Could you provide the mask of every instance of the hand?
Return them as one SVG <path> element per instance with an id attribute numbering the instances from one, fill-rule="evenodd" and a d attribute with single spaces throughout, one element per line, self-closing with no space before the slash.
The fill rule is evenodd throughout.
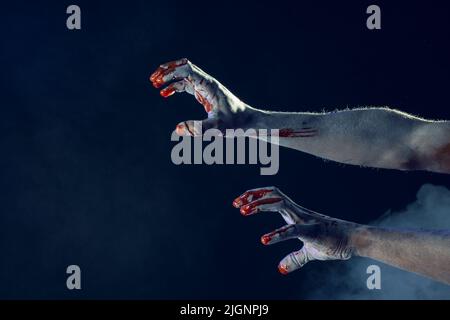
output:
<path id="1" fill-rule="evenodd" d="M 202 121 L 185 121 L 178 124 L 176 128 L 177 135 L 201 135 L 202 131 L 212 128 L 217 129 L 225 133 L 225 129 L 247 128 L 254 110 L 241 101 L 215 79 L 207 74 L 195 65 L 186 59 L 181 59 L 163 64 L 151 75 L 150 80 L 155 88 L 159 88 L 168 85 L 160 91 L 161 96 L 166 98 L 172 95 L 176 92 L 186 92 L 195 96 L 198 102 L 202 104 L 209 117 Z M 199 124 L 203 125 L 200 131 Z"/>
<path id="2" fill-rule="evenodd" d="M 280 263 L 278 267 L 279 271 L 283 274 L 289 273 L 304 266 L 307 262 L 315 260 L 346 260 L 352 257 L 355 251 L 352 242 L 352 236 L 358 225 L 354 223 L 332 218 L 315 212 L 300 206 L 295 203 L 275 187 L 269 187 L 250 190 L 234 200 L 233 204 L 236 208 L 240 208 L 240 212 L 245 216 L 252 215 L 263 211 L 279 212 L 287 224 L 280 228 L 261 237 L 261 241 L 265 246 L 289 239 L 297 238 L 302 241 L 304 245 L 301 250 L 292 253 L 285 257 Z"/>

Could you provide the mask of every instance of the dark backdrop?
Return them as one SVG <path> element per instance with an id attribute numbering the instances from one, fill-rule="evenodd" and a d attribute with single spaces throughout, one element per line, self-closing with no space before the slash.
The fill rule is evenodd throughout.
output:
<path id="1" fill-rule="evenodd" d="M 330 215 L 362 223 L 369 222 L 390 209 L 399 209 L 413 201 L 420 186 L 427 182 L 450 187 L 449 176 L 429 173 L 366 169 L 327 162 L 296 151 L 281 149 L 280 170 L 277 176 L 259 176 L 259 166 L 174 166 L 170 158 L 170 135 L 178 121 L 204 118 L 202 109 L 191 96 L 180 95 L 164 101 L 149 83 L 148 76 L 160 63 L 185 56 L 218 79 L 240 98 L 255 107 L 283 111 L 317 111 L 364 105 L 386 105 L 429 118 L 450 118 L 448 99 L 450 76 L 450 8 L 444 2 L 414 1 L 376 2 L 382 8 L 382 30 L 370 31 L 365 27 L 367 1 L 274 1 L 270 4 L 243 2 L 233 6 L 226 1 L 200 4 L 194 1 L 106 1 L 76 1 L 82 12 L 82 31 L 68 31 L 65 26 L 67 1 L 50 2 L 38 1 L 1 3 L 1 15 L 0 190 L 0 298 L 305 298 L 318 283 L 321 271 L 347 262 L 311 263 L 302 270 L 286 277 L 279 275 L 276 267 L 281 258 L 300 247 L 295 240 L 266 248 L 259 243 L 260 235 L 282 225 L 281 219 L 275 213 L 244 219 L 231 205 L 232 200 L 246 189 L 274 184 L 302 205 Z M 67 291 L 65 268 L 75 263 L 82 268 L 82 291 Z"/>

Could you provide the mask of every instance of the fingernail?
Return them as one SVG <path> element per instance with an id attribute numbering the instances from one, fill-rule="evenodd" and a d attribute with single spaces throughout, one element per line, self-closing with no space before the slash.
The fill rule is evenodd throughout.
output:
<path id="1" fill-rule="evenodd" d="M 184 135 L 185 125 L 181 124 L 179 124 L 177 125 L 175 130 L 178 135 L 180 136 Z"/>
<path id="2" fill-rule="evenodd" d="M 175 89 L 169 87 L 167 88 L 166 88 L 160 91 L 160 95 L 165 98 L 166 98 L 174 94 L 175 93 Z"/>
<path id="3" fill-rule="evenodd" d="M 239 208 L 242 204 L 242 200 L 240 198 L 236 198 L 233 202 L 233 206 L 236 208 Z"/>
<path id="4" fill-rule="evenodd" d="M 265 245 L 266 245 L 270 242 L 271 238 L 271 237 L 267 235 L 263 235 L 261 238 L 261 243 Z"/>
<path id="5" fill-rule="evenodd" d="M 244 205 L 246 206 L 241 207 L 240 211 L 242 215 L 247 216 L 247 215 L 251 215 L 256 210 L 252 210 L 255 208 L 253 208 L 249 205 Z"/>
<path id="6" fill-rule="evenodd" d="M 162 71 L 161 68 L 158 68 L 150 77 L 150 81 L 154 82 L 152 81 L 154 81 L 156 77 L 160 75 Z"/>
<path id="7" fill-rule="evenodd" d="M 279 264 L 278 267 L 279 272 L 284 275 L 287 275 L 289 272 L 287 266 L 283 264 Z"/>
<path id="8" fill-rule="evenodd" d="M 164 83 L 162 79 L 163 78 L 156 78 L 153 82 L 153 86 L 156 88 L 160 88 Z"/>

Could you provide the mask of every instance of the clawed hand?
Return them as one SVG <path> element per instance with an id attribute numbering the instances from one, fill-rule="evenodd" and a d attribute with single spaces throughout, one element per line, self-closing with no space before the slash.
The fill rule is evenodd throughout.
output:
<path id="1" fill-rule="evenodd" d="M 176 92 L 186 92 L 195 96 L 198 102 L 203 105 L 204 109 L 208 113 L 208 118 L 202 121 L 198 121 L 190 120 L 179 123 L 176 127 L 176 131 L 178 135 L 189 135 L 194 136 L 201 135 L 203 131 L 212 128 L 221 130 L 245 127 L 249 120 L 252 109 L 240 100 L 215 79 L 206 73 L 186 59 L 181 59 L 163 64 L 150 76 L 150 80 L 155 88 L 159 88 L 167 86 L 160 91 L 161 96 L 166 98 L 172 95 Z M 201 131 L 198 124 L 203 126 Z"/>
<path id="2" fill-rule="evenodd" d="M 304 245 L 301 250 L 291 253 L 280 261 L 278 268 L 283 275 L 289 273 L 304 266 L 307 262 L 315 260 L 345 260 L 351 258 L 354 252 L 351 240 L 352 233 L 358 225 L 353 223 L 329 217 L 304 208 L 295 203 L 275 187 L 267 187 L 247 191 L 233 201 L 233 205 L 237 208 L 239 208 L 242 215 L 246 216 L 255 214 L 259 212 L 279 212 L 287 224 L 284 226 L 262 236 L 260 241 L 265 245 L 270 245 L 285 240 L 297 238 L 302 241 Z"/>

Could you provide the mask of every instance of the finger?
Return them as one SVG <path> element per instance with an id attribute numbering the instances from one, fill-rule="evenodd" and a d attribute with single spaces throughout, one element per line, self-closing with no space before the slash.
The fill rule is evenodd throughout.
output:
<path id="1" fill-rule="evenodd" d="M 217 120 L 213 119 L 207 119 L 202 121 L 198 120 L 192 120 L 184 121 L 178 124 L 175 129 L 176 133 L 180 136 L 192 136 L 196 137 L 198 136 L 202 136 L 205 131 L 212 128 L 217 128 Z"/>
<path id="2" fill-rule="evenodd" d="M 245 216 L 253 215 L 260 212 L 278 212 L 287 224 L 306 223 L 311 222 L 312 218 L 308 216 L 303 216 L 299 217 L 286 203 L 285 198 L 273 196 L 273 197 L 264 198 L 250 203 L 241 207 L 240 210 L 241 214 Z"/>
<path id="3" fill-rule="evenodd" d="M 188 59 L 181 59 L 179 60 L 173 61 L 163 64 L 150 76 L 150 80 L 154 87 L 158 88 L 162 86 L 167 82 L 177 78 L 183 78 L 188 76 L 189 72 Z"/>
<path id="4" fill-rule="evenodd" d="M 273 194 L 276 189 L 275 187 L 265 187 L 263 188 L 258 188 L 246 191 L 240 196 L 236 198 L 233 202 L 233 206 L 237 208 L 239 208 L 244 205 L 246 205 L 253 201 L 260 199 L 269 194 Z"/>
<path id="5" fill-rule="evenodd" d="M 167 63 L 160 65 L 156 71 L 150 76 L 150 81 L 153 82 L 160 74 L 166 70 L 176 68 L 177 66 L 184 65 L 188 63 L 188 60 L 185 58 L 177 60 L 174 61 L 171 61 Z"/>
<path id="6" fill-rule="evenodd" d="M 296 215 L 295 213 L 284 200 L 289 199 L 275 187 L 266 187 L 264 188 L 259 188 L 247 191 L 242 195 L 234 200 L 233 204 L 236 208 L 240 208 L 241 214 L 245 216 L 255 214 L 259 212 L 278 212 L 287 224 L 304 223 L 307 221 L 306 217 L 303 219 Z"/>
<path id="7" fill-rule="evenodd" d="M 202 90 L 196 90 L 192 82 L 188 79 L 184 79 L 171 84 L 165 88 L 160 91 L 161 96 L 166 98 L 172 95 L 176 92 L 186 92 L 190 94 L 195 96 L 196 100 L 201 104 L 202 104 L 205 110 L 209 115 L 212 110 L 213 106 L 211 95 L 208 91 Z M 168 75 L 164 75 L 161 83 L 175 79 L 183 78 L 184 73 L 178 72 L 178 70 Z M 161 87 L 158 83 L 156 87 Z"/>
<path id="8" fill-rule="evenodd" d="M 298 216 L 289 205 L 289 203 L 286 203 L 285 198 L 278 197 L 274 197 L 264 198 L 250 203 L 241 207 L 240 210 L 241 214 L 245 216 L 253 215 L 262 212 L 278 212 L 287 224 L 303 224 L 312 222 L 314 219 L 308 215 L 304 215 Z"/>
<path id="9" fill-rule="evenodd" d="M 261 211 L 280 211 L 283 199 L 284 198 L 278 197 L 269 197 L 254 201 L 241 207 L 240 210 L 241 214 L 245 216 L 251 215 Z"/>
<path id="10" fill-rule="evenodd" d="M 307 263 L 313 259 L 309 257 L 308 253 L 305 247 L 304 247 L 300 250 L 292 253 L 287 256 L 281 260 L 278 266 L 278 271 L 284 275 L 285 275 L 296 270 L 301 268 L 302 267 Z"/>
<path id="11" fill-rule="evenodd" d="M 188 65 L 180 65 L 182 66 L 177 66 L 173 68 L 168 69 L 159 71 L 157 75 L 153 79 L 152 83 L 154 87 L 159 88 L 163 86 L 165 84 L 171 81 L 176 80 L 183 79 L 188 77 L 190 73 L 190 66 Z"/>
<path id="12" fill-rule="evenodd" d="M 296 229 L 296 225 L 294 224 L 290 224 L 292 225 L 287 225 L 273 231 L 264 235 L 261 237 L 261 241 L 264 245 L 268 245 L 272 244 L 289 239 L 297 238 L 298 231 Z"/>
<path id="13" fill-rule="evenodd" d="M 261 237 L 261 241 L 264 245 L 268 245 L 291 239 L 298 238 L 303 241 L 312 240 L 317 234 L 318 229 L 319 225 L 317 224 L 304 224 L 306 225 L 298 224 L 290 224 L 292 225 L 287 225 L 275 230 L 272 232 L 266 234 Z"/>
<path id="14" fill-rule="evenodd" d="M 211 96 L 208 92 L 204 92 L 204 90 L 200 91 L 201 90 L 195 90 L 194 93 L 194 95 L 197 101 L 203 106 L 205 110 L 208 114 L 212 111 L 213 107 L 213 105 L 210 100 Z"/>
<path id="15" fill-rule="evenodd" d="M 171 84 L 165 88 L 160 91 L 161 96 L 165 98 L 166 98 L 172 95 L 176 92 L 187 92 L 194 95 L 194 91 L 192 86 L 190 82 L 184 79 L 183 80 L 175 82 Z"/>

